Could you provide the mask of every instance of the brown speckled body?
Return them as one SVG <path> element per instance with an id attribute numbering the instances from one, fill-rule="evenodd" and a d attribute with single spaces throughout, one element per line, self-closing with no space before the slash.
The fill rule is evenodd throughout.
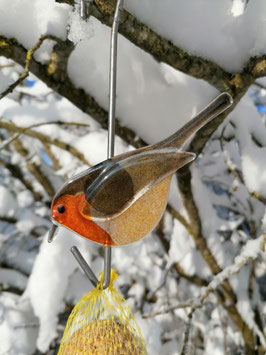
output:
<path id="1" fill-rule="evenodd" d="M 144 194 L 123 213 L 113 218 L 113 219 L 102 222 L 95 222 L 108 233 L 113 241 L 118 245 L 127 245 L 139 240 L 149 233 L 159 221 L 164 211 L 166 206 L 169 187 L 171 179 L 171 175 L 151 188 Z"/>

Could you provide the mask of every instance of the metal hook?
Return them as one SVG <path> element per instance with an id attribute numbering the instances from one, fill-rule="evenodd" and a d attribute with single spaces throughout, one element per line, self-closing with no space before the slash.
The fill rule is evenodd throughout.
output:
<path id="1" fill-rule="evenodd" d="M 111 33 L 110 56 L 109 81 L 109 104 L 108 127 L 108 139 L 107 158 L 112 158 L 114 155 L 115 133 L 115 118 L 116 96 L 117 53 L 117 47 L 118 29 L 120 21 L 120 17 L 123 6 L 124 0 L 118 0 L 117 2 Z M 71 247 L 71 251 L 74 256 L 86 275 L 90 280 L 95 287 L 99 281 L 98 280 L 94 273 L 76 246 Z M 104 247 L 104 278 L 103 289 L 107 289 L 110 283 L 111 265 L 111 247 Z M 85 0 L 81 0 L 80 7 L 80 12 L 82 19 L 86 19 L 86 13 Z"/>

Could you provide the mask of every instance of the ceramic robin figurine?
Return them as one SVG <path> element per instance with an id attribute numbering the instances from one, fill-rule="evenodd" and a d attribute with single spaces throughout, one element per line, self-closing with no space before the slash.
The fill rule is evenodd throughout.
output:
<path id="1" fill-rule="evenodd" d="M 152 230 L 159 221 L 165 209 L 171 177 L 178 169 L 194 160 L 196 156 L 192 153 L 181 151 L 183 144 L 197 131 L 208 122 L 229 107 L 232 103 L 232 97 L 227 93 L 222 93 L 200 113 L 175 133 L 166 139 L 156 144 L 122 154 L 106 160 L 70 179 L 62 186 L 55 196 L 52 203 L 51 217 L 54 224 L 49 236 L 51 242 L 57 226 L 61 225 L 81 236 L 105 246 L 120 246 L 130 244 L 142 238 Z"/>

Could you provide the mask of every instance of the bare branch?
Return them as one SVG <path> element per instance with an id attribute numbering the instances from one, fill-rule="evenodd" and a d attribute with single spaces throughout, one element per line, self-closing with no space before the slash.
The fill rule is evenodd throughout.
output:
<path id="1" fill-rule="evenodd" d="M 167 211 L 176 219 L 185 227 L 190 234 L 192 234 L 192 227 L 189 223 L 184 216 L 183 216 L 176 210 L 170 205 L 167 205 Z"/>
<path id="2" fill-rule="evenodd" d="M 0 151 L 4 149 L 11 143 L 22 135 L 25 134 L 26 131 L 30 129 L 35 128 L 46 125 L 55 124 L 60 126 L 61 125 L 75 125 L 79 127 L 89 127 L 90 125 L 88 124 L 71 122 L 57 121 L 51 121 L 49 122 L 44 122 L 36 124 L 31 125 L 27 127 L 23 128 L 25 130 L 22 132 L 20 132 L 15 135 L 6 142 L 0 147 Z"/>
<path id="3" fill-rule="evenodd" d="M 188 317 L 188 319 L 186 325 L 184 336 L 184 340 L 182 349 L 180 355 L 187 355 L 189 351 L 189 343 L 190 333 L 192 326 L 192 319 L 194 311 L 194 309 L 192 309 L 189 314 Z"/>
<path id="4" fill-rule="evenodd" d="M 0 100 L 7 95 L 13 91 L 29 74 L 31 60 L 33 55 L 35 52 L 42 44 L 46 39 L 54 40 L 58 41 L 59 39 L 54 36 L 48 35 L 42 35 L 31 49 L 27 51 L 26 57 L 25 66 L 23 73 L 21 73 L 18 79 L 12 84 L 3 92 L 0 95 Z"/>
<path id="5" fill-rule="evenodd" d="M 4 159 L 0 158 L 0 164 L 6 168 L 10 172 L 13 177 L 17 179 L 30 191 L 31 191 L 36 201 L 40 200 L 41 198 L 41 193 L 37 191 L 34 190 L 34 188 L 30 182 L 26 179 L 25 178 L 23 173 L 19 166 L 6 161 Z"/>
<path id="6" fill-rule="evenodd" d="M 174 266 L 176 270 L 179 274 L 179 275 L 187 280 L 192 283 L 199 286 L 206 286 L 208 285 L 208 281 L 202 278 L 197 275 L 190 275 L 186 274 L 181 266 L 177 261 L 173 266 Z"/>
<path id="7" fill-rule="evenodd" d="M 7 223 L 13 224 L 17 222 L 17 219 L 13 217 L 4 216 L 0 216 L 0 221 L 5 222 L 9 222 Z"/>
<path id="8" fill-rule="evenodd" d="M 45 143 L 43 144 L 46 154 L 48 155 L 52 162 L 54 166 L 57 170 L 60 170 L 62 167 L 60 163 L 56 157 L 54 155 L 49 144 Z"/>
<path id="9" fill-rule="evenodd" d="M 88 161 L 85 158 L 83 154 L 79 152 L 76 148 L 62 141 L 57 139 L 53 139 L 49 136 L 39 132 L 35 131 L 34 130 L 18 126 L 13 123 L 7 122 L 0 120 L 0 127 L 6 129 L 10 132 L 17 132 L 37 139 L 41 141 L 42 142 L 57 146 L 58 147 L 64 150 L 65 150 L 74 156 L 87 165 L 90 165 Z"/>
<path id="10" fill-rule="evenodd" d="M 41 185 L 46 192 L 52 199 L 53 195 L 54 197 L 55 191 L 51 183 L 41 170 L 39 166 L 35 163 L 27 159 L 26 164 L 28 170 L 35 178 Z M 29 154 L 27 150 L 23 145 L 21 141 L 17 138 L 13 143 L 14 147 L 16 150 L 22 157 L 27 158 Z"/>

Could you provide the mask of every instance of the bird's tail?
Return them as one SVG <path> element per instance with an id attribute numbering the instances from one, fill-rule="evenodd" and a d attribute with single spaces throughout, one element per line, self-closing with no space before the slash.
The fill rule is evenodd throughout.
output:
<path id="1" fill-rule="evenodd" d="M 205 108 L 196 116 L 187 123 L 180 129 L 172 135 L 164 140 L 151 147 L 154 148 L 161 148 L 172 147 L 181 148 L 182 146 L 190 137 L 211 120 L 220 114 L 232 105 L 233 101 L 232 96 L 228 93 L 224 92 L 218 96 Z"/>

